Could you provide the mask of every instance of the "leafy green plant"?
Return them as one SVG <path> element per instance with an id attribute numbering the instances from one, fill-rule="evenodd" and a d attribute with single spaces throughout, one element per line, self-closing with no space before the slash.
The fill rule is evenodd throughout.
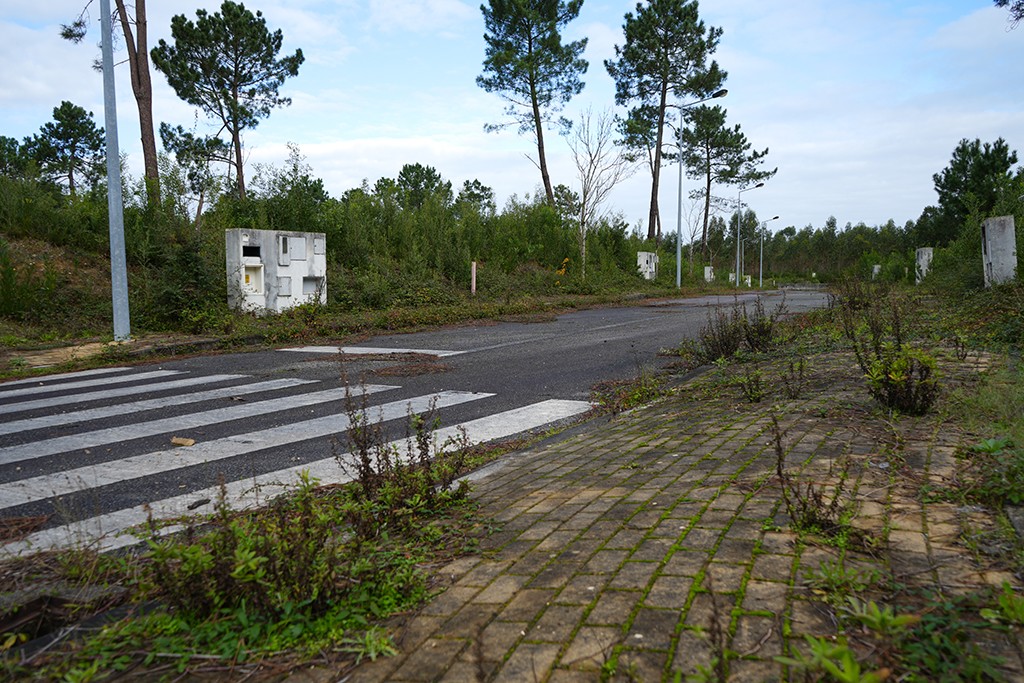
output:
<path id="1" fill-rule="evenodd" d="M 355 654 L 357 665 L 365 658 L 375 662 L 377 658 L 393 656 L 398 653 L 390 634 L 380 627 L 374 626 L 365 631 L 357 637 L 347 637 L 342 639 L 339 649 L 344 652 Z"/>
<path id="2" fill-rule="evenodd" d="M 842 604 L 850 598 L 855 593 L 860 593 L 881 581 L 881 572 L 875 569 L 849 569 L 842 560 L 835 560 L 822 562 L 817 569 L 810 572 L 807 577 L 808 584 L 814 591 L 823 594 L 829 603 L 837 606 Z"/>
<path id="3" fill-rule="evenodd" d="M 744 366 L 742 374 L 733 381 L 741 390 L 747 401 L 751 403 L 758 403 L 765 397 L 767 390 L 763 382 L 764 375 L 760 369 Z"/>
<path id="4" fill-rule="evenodd" d="M 852 531 L 848 519 L 852 513 L 851 505 L 844 499 L 848 464 L 844 462 L 844 468 L 839 474 L 837 483 L 829 495 L 824 486 L 818 486 L 809 481 L 802 483 L 785 471 L 785 458 L 786 452 L 782 442 L 784 433 L 774 413 L 771 418 L 771 427 L 772 443 L 776 456 L 776 474 L 781 485 L 783 501 L 792 524 L 797 530 L 845 540 Z"/>
<path id="5" fill-rule="evenodd" d="M 911 614 L 897 615 L 891 606 L 885 605 L 879 606 L 874 600 L 862 601 L 853 596 L 848 596 L 846 605 L 842 608 L 843 613 L 848 617 L 881 636 L 893 637 L 903 633 L 911 626 L 920 621 L 920 616 Z"/>
<path id="6" fill-rule="evenodd" d="M 766 312 L 763 299 L 759 297 L 754 302 L 753 313 L 749 315 L 744 305 L 743 328 L 743 337 L 748 349 L 755 353 L 767 352 L 775 345 L 779 319 L 786 314 L 785 297 L 770 312 Z"/>
<path id="7" fill-rule="evenodd" d="M 936 362 L 934 358 L 919 350 L 908 348 L 896 349 L 891 343 L 882 343 L 880 355 L 871 361 L 866 374 L 871 395 L 886 407 L 911 415 L 922 415 L 932 407 L 938 395 L 938 384 L 936 376 Z"/>
<path id="8" fill-rule="evenodd" d="M 844 638 L 840 638 L 833 642 L 827 639 L 807 635 L 805 640 L 810 651 L 809 656 L 797 651 L 796 657 L 776 656 L 774 661 L 801 670 L 811 672 L 824 672 L 834 680 L 844 683 L 880 683 L 888 678 L 890 673 L 887 669 L 870 670 L 860 663 Z"/>
<path id="9" fill-rule="evenodd" d="M 1002 590 L 998 599 L 998 610 L 985 608 L 980 611 L 982 617 L 993 622 L 1004 622 L 1017 625 L 1024 625 L 1024 597 L 1018 595 L 1009 582 L 1003 581 Z"/>
<path id="10" fill-rule="evenodd" d="M 783 389 L 783 394 L 790 399 L 799 399 L 802 395 L 807 383 L 805 375 L 806 369 L 806 360 L 802 357 L 795 361 L 789 359 L 787 369 L 779 374 Z"/>
<path id="11" fill-rule="evenodd" d="M 745 337 L 745 321 L 741 308 L 734 305 L 731 309 L 715 308 L 713 313 L 709 311 L 707 324 L 701 329 L 698 336 L 701 356 L 707 362 L 732 358 L 739 350 Z"/>

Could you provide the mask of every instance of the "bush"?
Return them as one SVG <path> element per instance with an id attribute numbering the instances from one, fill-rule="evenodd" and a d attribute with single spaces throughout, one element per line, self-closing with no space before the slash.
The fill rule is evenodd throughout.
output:
<path id="1" fill-rule="evenodd" d="M 936 377 L 936 360 L 922 351 L 906 348 L 896 350 L 893 344 L 884 344 L 880 355 L 871 362 L 867 375 L 870 393 L 874 398 L 887 407 L 911 415 L 920 415 L 925 413 L 933 406 L 938 394 L 938 385 Z"/>

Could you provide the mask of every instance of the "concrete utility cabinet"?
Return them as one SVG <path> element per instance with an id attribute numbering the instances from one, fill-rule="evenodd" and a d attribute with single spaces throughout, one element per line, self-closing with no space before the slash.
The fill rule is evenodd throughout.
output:
<path id="1" fill-rule="evenodd" d="M 710 283 L 714 281 L 714 270 L 713 266 L 704 266 L 704 276 L 705 282 Z"/>
<path id="2" fill-rule="evenodd" d="M 915 284 L 920 284 L 923 279 L 927 276 L 933 256 L 933 248 L 929 247 L 925 247 L 916 249 L 916 267 Z"/>
<path id="3" fill-rule="evenodd" d="M 309 301 L 326 302 L 326 239 L 324 233 L 313 233 L 278 231 L 234 229 L 225 232 L 228 299 L 229 306 L 258 313 L 282 311 Z"/>
<path id="4" fill-rule="evenodd" d="M 984 272 L 984 282 L 986 287 L 1013 281 L 1016 277 L 1017 259 L 1015 225 L 1013 215 L 989 218 L 984 221 L 982 227 L 982 248 Z"/>
<path id="5" fill-rule="evenodd" d="M 649 280 L 656 279 L 659 258 L 657 254 L 652 252 L 637 252 L 637 267 L 642 277 Z"/>
<path id="6" fill-rule="evenodd" d="M 881 264 L 874 264 L 872 267 L 872 274 L 871 278 L 872 280 L 876 279 L 880 276 L 882 267 Z"/>

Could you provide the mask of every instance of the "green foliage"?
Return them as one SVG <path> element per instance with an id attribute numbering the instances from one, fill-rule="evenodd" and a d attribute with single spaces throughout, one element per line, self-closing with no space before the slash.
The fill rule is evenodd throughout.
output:
<path id="1" fill-rule="evenodd" d="M 56 272 L 50 266 L 45 266 L 40 274 L 32 263 L 19 269 L 11 259 L 8 244 L 0 237 L 0 317 L 19 319 L 29 317 L 38 319 L 45 316 L 53 305 L 54 295 L 58 288 L 59 280 Z"/>
<path id="2" fill-rule="evenodd" d="M 544 125 L 560 112 L 566 103 L 583 89 L 582 75 L 589 65 L 582 57 L 587 38 L 563 44 L 561 33 L 563 27 L 578 16 L 583 0 L 489 0 L 488 4 L 481 5 L 485 26 L 485 43 L 484 73 L 477 77 L 477 84 L 487 92 L 497 93 L 509 103 L 505 113 L 518 125 L 520 133 L 533 133 L 537 139 L 538 157 L 548 205 L 554 205 L 553 189 L 548 175 L 543 134 Z M 557 122 L 564 132 L 572 125 L 563 117 Z M 489 130 L 501 129 L 504 125 L 488 125 Z"/>
<path id="3" fill-rule="evenodd" d="M 939 173 L 932 175 L 938 198 L 938 207 L 926 209 L 915 226 L 915 234 L 919 245 L 944 246 L 957 238 L 970 215 L 988 216 L 996 204 L 1004 185 L 1013 177 L 1012 168 L 1017 162 L 1017 155 L 1001 137 L 993 143 L 981 143 L 980 138 L 970 141 L 965 138 L 961 140 L 954 150 L 949 165 Z"/>
<path id="4" fill-rule="evenodd" d="M 169 84 L 181 99 L 201 109 L 219 123 L 229 135 L 239 198 L 245 199 L 245 190 L 241 144 L 241 131 L 253 128 L 275 108 L 290 104 L 290 100 L 277 93 L 287 77 L 296 76 L 304 58 L 301 50 L 278 60 L 284 36 L 280 30 L 270 32 L 260 10 L 254 14 L 239 3 L 224 0 L 219 11 L 212 14 L 203 9 L 197 10 L 195 23 L 182 15 L 174 15 L 171 23 L 172 45 L 161 39 L 151 53 L 154 66 L 166 76 Z"/>
<path id="5" fill-rule="evenodd" d="M 906 633 L 909 628 L 920 621 L 920 616 L 911 614 L 898 615 L 890 605 L 879 605 L 873 600 L 863 601 L 853 596 L 849 596 L 842 610 L 845 616 L 867 628 L 879 636 L 891 638 Z"/>
<path id="6" fill-rule="evenodd" d="M 623 127 L 624 142 L 637 158 L 651 157 L 653 191 L 647 237 L 652 240 L 656 235 L 658 214 L 657 197 L 669 91 L 676 100 L 705 98 L 721 87 L 726 75 L 709 56 L 715 52 L 722 33 L 721 28 L 707 27 L 700 18 L 697 1 L 653 0 L 646 4 L 637 4 L 636 14 L 626 12 L 624 27 L 624 44 L 615 46 L 616 60 L 605 60 L 605 66 L 616 85 L 615 104 L 631 108 Z"/>
<path id="7" fill-rule="evenodd" d="M 24 145 L 26 155 L 36 162 L 42 174 L 53 181 L 66 183 L 70 194 L 74 196 L 79 186 L 75 179 L 81 178 L 94 187 L 98 181 L 105 165 L 105 141 L 103 128 L 96 128 L 92 113 L 68 101 L 64 101 L 52 111 L 54 120 L 43 125 L 39 134 L 26 139 Z"/>
<path id="8" fill-rule="evenodd" d="M 869 284 L 847 281 L 840 285 L 836 297 L 844 334 L 867 380 L 869 393 L 885 407 L 912 415 L 921 415 L 930 410 L 938 396 L 939 389 L 935 359 L 924 351 L 909 346 L 909 337 L 912 331 L 911 301 L 896 290 L 881 284 Z"/>
<path id="9" fill-rule="evenodd" d="M 843 560 L 829 560 L 821 563 L 817 569 L 810 572 L 807 577 L 807 582 L 814 592 L 822 594 L 827 602 L 835 606 L 842 605 L 855 594 L 862 592 L 878 583 L 882 579 L 879 570 L 864 568 L 848 568 Z"/>
<path id="10" fill-rule="evenodd" d="M 995 622 L 1004 622 L 1019 626 L 1024 625 L 1024 597 L 1018 595 L 1009 582 L 1003 581 L 1001 593 L 998 598 L 998 610 L 988 609 L 982 609 L 979 614 L 987 620 Z"/>
<path id="11" fill-rule="evenodd" d="M 880 356 L 872 360 L 867 373 L 869 391 L 874 398 L 887 407 L 909 415 L 920 415 L 925 413 L 933 406 L 938 394 L 938 384 L 936 376 L 936 362 L 934 358 L 917 349 L 903 348 L 897 352 L 893 343 L 883 343 Z"/>
<path id="12" fill-rule="evenodd" d="M 809 656 L 797 651 L 795 657 L 775 656 L 775 661 L 798 670 L 827 673 L 833 680 L 845 683 L 880 683 L 888 678 L 889 674 L 888 670 L 871 671 L 859 662 L 845 639 L 841 638 L 835 641 L 807 635 L 805 639 L 809 650 Z"/>

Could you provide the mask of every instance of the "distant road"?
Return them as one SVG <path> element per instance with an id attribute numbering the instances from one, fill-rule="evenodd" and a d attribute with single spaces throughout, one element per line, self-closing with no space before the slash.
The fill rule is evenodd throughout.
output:
<path id="1" fill-rule="evenodd" d="M 107 547 L 126 543 L 109 535 L 144 520 L 149 508 L 159 517 L 209 510 L 221 481 L 235 505 L 255 505 L 294 481 L 299 470 L 308 469 L 323 481 L 345 481 L 346 473 L 335 459 L 345 457 L 346 392 L 362 393 L 369 415 L 386 423 L 390 439 L 403 438 L 407 413 L 436 407 L 442 437 L 464 428 L 473 441 L 486 441 L 544 428 L 586 412 L 591 388 L 597 381 L 628 378 L 667 361 L 656 354 L 698 334 L 714 307 L 753 302 L 757 294 L 668 300 L 566 313 L 547 323 L 487 322 L 419 333 L 374 337 L 346 347 L 305 347 L 192 358 L 133 368 L 106 368 L 56 377 L 0 383 L 0 516 L 11 519 L 48 516 L 38 532 L 25 542 L 0 547 L 14 553 L 107 535 Z M 785 292 L 785 309 L 795 313 L 823 306 L 828 299 L 822 291 L 792 290 Z M 778 292 L 764 296 L 767 311 L 783 300 Z"/>

